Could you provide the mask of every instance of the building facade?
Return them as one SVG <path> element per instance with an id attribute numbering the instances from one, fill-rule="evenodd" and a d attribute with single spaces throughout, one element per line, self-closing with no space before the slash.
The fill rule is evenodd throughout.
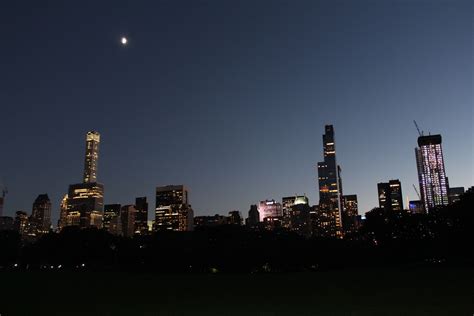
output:
<path id="1" fill-rule="evenodd" d="M 189 231 L 193 230 L 194 223 L 193 222 L 194 214 L 188 199 L 188 189 L 183 185 L 169 185 L 156 188 L 156 196 L 155 219 L 153 227 L 153 231 Z"/>
<path id="2" fill-rule="evenodd" d="M 383 182 L 377 184 L 378 193 L 379 207 L 387 211 L 391 211 L 400 212 L 403 210 L 403 200 L 401 182 L 397 179 L 395 180 L 389 180 L 389 182 Z"/>
<path id="3" fill-rule="evenodd" d="M 332 125 L 325 125 L 325 133 L 323 136 L 323 141 L 324 161 L 317 163 L 318 171 L 319 197 L 319 212 L 322 213 L 322 221 L 325 222 L 326 231 L 328 235 L 327 237 L 342 238 L 343 234 L 341 213 L 342 215 L 342 190 L 341 169 L 336 160 L 336 150 L 334 129 Z"/>
<path id="4" fill-rule="evenodd" d="M 449 186 L 445 171 L 444 158 L 441 143 L 442 143 L 442 139 L 441 135 L 430 135 L 428 136 L 420 136 L 418 139 L 418 146 L 415 150 L 417 165 L 419 183 L 421 196 L 425 211 L 428 212 L 435 207 L 447 205 L 449 204 L 448 190 Z"/>
<path id="5" fill-rule="evenodd" d="M 30 224 L 32 229 L 31 233 L 35 235 L 41 234 L 49 232 L 51 225 L 51 202 L 47 194 L 40 194 L 35 200 L 33 204 L 31 217 L 30 218 Z"/>
<path id="6" fill-rule="evenodd" d="M 448 189 L 448 196 L 449 204 L 455 203 L 459 201 L 460 201 L 461 197 L 465 192 L 465 191 L 464 187 L 453 187 Z"/>
<path id="7" fill-rule="evenodd" d="M 121 218 L 122 235 L 125 237 L 133 237 L 135 230 L 136 209 L 134 205 L 126 205 L 121 207 L 120 220 Z"/>
<path id="8" fill-rule="evenodd" d="M 148 223 L 147 225 L 148 217 L 148 205 L 147 198 L 145 197 L 137 197 L 135 200 L 135 207 L 136 211 L 135 218 L 135 233 L 140 234 L 147 234 L 148 232 Z"/>
<path id="9" fill-rule="evenodd" d="M 344 234 L 352 234 L 357 232 L 359 228 L 359 224 L 358 203 L 357 195 L 344 195 L 343 198 L 344 209 L 343 216 L 342 221 L 343 219 L 343 224 Z"/>

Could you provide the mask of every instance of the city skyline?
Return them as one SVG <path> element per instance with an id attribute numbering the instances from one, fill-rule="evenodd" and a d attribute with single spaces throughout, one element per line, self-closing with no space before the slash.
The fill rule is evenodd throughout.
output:
<path id="1" fill-rule="evenodd" d="M 302 2 L 289 7 L 282 3 L 235 4 L 230 15 L 226 5 L 215 2 L 212 9 L 194 3 L 184 7 L 161 3 L 151 7 L 110 5 L 102 3 L 92 7 L 86 4 L 67 10 L 60 5 L 51 5 L 47 10 L 35 4 L 31 13 L 24 15 L 23 4 L 6 4 L 0 14 L 6 24 L 18 26 L 18 32 L 0 31 L 8 45 L 3 52 L 1 78 L 5 93 L 0 96 L 0 102 L 5 105 L 0 126 L 3 135 L 15 135 L 3 138 L 4 154 L 0 158 L 0 179 L 8 188 L 4 215 L 13 216 L 15 211 L 29 211 L 36 196 L 46 192 L 52 203 L 52 220 L 56 224 L 60 203 L 69 184 L 79 182 L 84 148 L 82 136 L 88 130 L 98 130 L 103 135 L 98 181 L 106 186 L 104 203 L 132 204 L 135 197 L 144 196 L 153 202 L 155 186 L 179 183 L 188 185 L 195 215 L 211 215 L 237 209 L 245 214 L 251 205 L 263 200 L 305 193 L 312 205 L 318 203 L 318 194 L 314 182 L 314 169 L 322 154 L 321 127 L 333 123 L 337 132 L 338 163 L 343 167 L 344 192 L 358 195 L 359 213 L 363 214 L 378 205 L 376 183 L 399 178 L 404 189 L 404 201 L 418 199 L 411 186 L 419 184 L 413 150 L 418 135 L 411 120 L 416 119 L 425 133 L 442 134 L 446 174 L 452 187 L 470 187 L 473 182 L 472 35 L 472 3 L 460 0 L 450 7 L 436 1 L 431 3 L 346 4 L 344 11 L 339 4 Z M 119 44 L 121 36 L 128 36 L 127 47 Z M 62 36 L 65 31 L 75 36 Z M 109 12 L 104 20 L 102 12 Z"/>
<path id="2" fill-rule="evenodd" d="M 323 135 L 323 150 L 325 161 L 316 163 L 319 186 L 318 187 L 318 191 L 319 193 L 328 191 L 326 183 L 327 181 L 326 172 L 320 168 L 327 168 L 327 164 L 326 160 L 331 162 L 335 179 L 334 181 L 327 183 L 334 183 L 337 187 L 335 191 L 337 191 L 336 199 L 341 209 L 339 212 L 338 219 L 341 222 L 337 225 L 342 225 L 342 219 L 345 210 L 342 206 L 343 200 L 346 196 L 342 194 L 341 168 L 337 163 L 335 159 L 336 152 L 335 147 L 334 127 L 331 125 L 325 125 L 325 132 Z M 98 143 L 100 140 L 100 134 L 96 131 L 90 131 L 86 133 L 85 159 L 83 177 L 83 183 L 69 185 L 69 195 L 73 196 L 71 193 L 71 187 L 78 187 L 82 191 L 82 186 L 99 185 L 103 187 L 103 184 L 97 183 L 98 155 Z M 385 193 L 381 193 L 381 190 L 388 190 L 393 186 L 398 186 L 399 191 L 401 182 L 397 179 L 384 183 L 377 183 L 378 204 L 362 213 L 365 213 L 377 207 L 385 208 L 381 203 L 385 203 Z M 66 217 L 61 221 L 61 213 L 64 208 L 62 204 L 67 203 L 68 194 L 67 193 L 60 203 L 60 208 L 58 214 L 54 214 L 54 209 L 47 218 L 54 227 L 56 227 L 56 221 L 59 220 L 58 224 L 62 222 L 67 223 Z M 171 188 L 171 189 L 184 188 L 185 192 L 184 199 L 184 204 L 188 204 L 188 193 L 189 189 L 182 185 L 172 185 L 168 184 L 163 186 L 156 186 L 156 191 Z M 132 207 L 139 205 L 138 209 L 146 208 L 148 210 L 148 206 L 142 206 L 143 203 L 146 203 L 147 196 L 135 198 L 135 205 L 128 204 L 123 207 Z M 408 202 L 408 197 L 404 198 L 400 191 L 395 194 L 399 194 L 397 205 L 401 205 L 402 206 L 393 210 L 399 211 L 404 210 L 408 210 L 408 204 L 403 208 L 403 201 L 405 198 Z M 281 208 L 280 200 L 284 205 L 286 197 L 282 196 L 272 200 L 260 201 L 260 204 L 271 201 L 278 204 Z M 148 214 L 148 221 L 155 221 L 155 216 L 154 212 L 148 213 L 148 211 L 144 214 Z M 316 205 L 321 209 L 321 203 L 325 204 L 324 200 L 319 199 L 317 202 L 311 203 L 311 205 Z M 440 135 L 434 135 L 432 136 L 421 136 L 417 139 L 425 138 L 430 139 L 434 137 L 437 139 L 441 137 Z M 116 202 L 101 202 L 102 204 L 111 206 L 120 205 L 122 204 L 112 204 Z M 217 212 L 213 214 L 197 214 L 197 216 L 202 215 L 216 215 L 223 212 Z M 66 209 L 74 211 L 74 207 L 66 205 Z M 260 221 L 263 222 L 264 215 L 260 211 Z M 142 215 L 138 215 L 141 221 L 146 221 Z M 347 196 L 353 196 L 357 203 L 357 194 Z M 157 201 L 155 213 L 157 211 L 159 206 Z M 46 196 L 47 198 L 47 194 L 40 194 L 39 197 Z M 418 166 L 418 158 L 416 155 L 415 160 Z M 419 183 L 419 189 L 421 192 L 421 183 Z M 101 211 L 103 215 L 107 208 Z M 304 199 L 308 200 L 305 192 Z M 15 213 L 19 212 L 24 210 L 16 210 Z M 453 189 L 462 189 L 465 187 L 457 188 L 457 187 Z M 295 194 L 293 198 L 296 198 L 298 194 Z M 238 210 L 241 212 L 245 214 L 245 211 Z M 94 157 L 91 162 L 90 157 Z M 330 211 L 331 207 L 326 210 Z M 50 209 L 52 204 L 52 203 L 50 202 Z M 254 203 L 250 203 L 249 207 Z M 332 157 L 327 160 L 327 157 Z M 329 184 L 327 185 L 332 186 L 333 184 Z M 67 216 L 68 212 L 64 214 Z M 422 200 L 419 201 L 423 204 Z M 102 193 L 104 190 L 102 187 Z M 70 223 L 66 225 L 71 225 Z"/>

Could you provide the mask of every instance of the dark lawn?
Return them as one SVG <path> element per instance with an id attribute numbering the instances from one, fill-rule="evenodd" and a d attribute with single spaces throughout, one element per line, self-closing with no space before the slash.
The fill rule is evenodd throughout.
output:
<path id="1" fill-rule="evenodd" d="M 474 269 L 455 269 L 451 268 L 425 269 L 413 269 L 355 270 L 327 271 L 287 274 L 262 274 L 258 275 L 238 274 L 188 275 L 184 274 L 172 275 L 108 272 L 103 273 L 95 272 L 0 272 L 0 316 L 23 315 L 454 315 L 474 315 Z"/>

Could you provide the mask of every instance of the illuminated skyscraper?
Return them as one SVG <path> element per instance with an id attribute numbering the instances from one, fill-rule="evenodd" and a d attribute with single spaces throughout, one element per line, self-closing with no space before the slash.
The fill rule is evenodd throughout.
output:
<path id="1" fill-rule="evenodd" d="M 343 195 L 344 210 L 342 219 L 343 221 L 343 229 L 346 234 L 351 233 L 356 233 L 359 227 L 358 214 L 358 202 L 357 195 Z"/>
<path id="2" fill-rule="evenodd" d="M 389 180 L 389 182 L 383 183 L 377 183 L 378 193 L 379 207 L 387 211 L 394 211 L 399 212 L 403 210 L 403 204 L 402 189 L 400 181 L 398 179 L 394 180 Z"/>
<path id="3" fill-rule="evenodd" d="M 103 229 L 109 232 L 110 233 L 115 234 L 122 234 L 121 227 L 121 221 L 120 217 L 121 213 L 121 204 L 106 204 L 108 205 L 104 205 L 103 224 Z M 120 229 L 116 227 L 119 221 L 120 223 Z M 117 230 L 121 231 L 118 233 Z"/>
<path id="4" fill-rule="evenodd" d="M 320 197 L 319 208 L 320 213 L 324 213 L 323 227 L 325 227 L 326 233 L 326 237 L 333 237 L 342 238 L 342 222 L 341 217 L 342 205 L 341 201 L 342 197 L 342 187 L 340 175 L 340 168 L 337 164 L 336 157 L 336 152 L 334 130 L 332 125 L 326 125 L 323 137 L 324 161 L 318 163 L 319 199 Z"/>
<path id="5" fill-rule="evenodd" d="M 418 146 L 415 150 L 421 196 L 425 211 L 428 211 L 433 208 L 439 206 L 447 205 L 449 201 L 448 196 L 448 190 L 449 186 L 445 171 L 444 161 L 441 143 L 442 141 L 441 135 L 431 135 L 427 136 L 420 136 L 418 139 Z"/>
<path id="6" fill-rule="evenodd" d="M 32 212 L 30 220 L 32 227 L 32 233 L 37 234 L 47 233 L 51 226 L 51 203 L 49 198 L 47 194 L 40 194 L 35 200 L 33 204 Z"/>
<path id="7" fill-rule="evenodd" d="M 86 136 L 86 149 L 85 156 L 84 171 L 83 182 L 88 183 L 97 182 L 98 155 L 99 151 L 100 135 L 97 131 L 89 131 Z"/>
<path id="8" fill-rule="evenodd" d="M 310 214 L 311 208 L 309 205 L 309 199 L 305 196 L 294 196 L 292 197 L 286 197 L 282 198 L 283 209 L 285 210 L 286 216 L 284 214 L 284 218 L 287 217 L 288 221 L 286 228 L 297 233 L 298 234 L 307 237 L 311 236 L 311 221 Z M 285 228 L 286 221 L 284 219 L 283 225 Z"/>
<path id="9" fill-rule="evenodd" d="M 100 134 L 95 131 L 87 132 L 86 139 L 86 144 L 83 183 L 69 185 L 67 200 L 64 207 L 67 213 L 66 220 L 66 226 L 79 226 L 82 228 L 93 227 L 102 228 L 104 186 L 97 182 L 97 177 L 98 155 L 100 139 Z"/>
<path id="10" fill-rule="evenodd" d="M 188 200 L 188 189 L 183 185 L 169 185 L 156 188 L 156 200 L 155 217 L 154 230 L 157 231 L 169 230 L 174 231 L 189 231 L 193 230 L 193 211 Z"/>

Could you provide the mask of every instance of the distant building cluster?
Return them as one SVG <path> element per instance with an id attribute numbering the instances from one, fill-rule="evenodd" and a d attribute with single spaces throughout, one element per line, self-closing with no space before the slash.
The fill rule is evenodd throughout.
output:
<path id="1" fill-rule="evenodd" d="M 284 230 L 291 231 L 306 237 L 339 238 L 349 237 L 358 231 L 363 219 L 359 214 L 358 200 L 355 194 L 343 195 L 342 168 L 337 162 L 335 133 L 332 125 L 326 125 L 323 137 L 323 161 L 317 163 L 317 178 L 319 197 L 319 203 L 312 206 L 306 196 L 297 194 L 284 197 L 279 201 L 267 199 L 250 206 L 247 218 L 243 218 L 240 212 L 236 210 L 229 212 L 227 216 L 217 214 L 212 216 L 195 216 L 189 200 L 188 188 L 183 185 L 166 185 L 156 187 L 155 196 L 154 221 L 148 221 L 149 205 L 146 197 L 137 197 L 134 204 L 104 204 L 104 185 L 97 181 L 100 135 L 97 131 L 87 132 L 82 183 L 71 184 L 60 204 L 59 217 L 56 230 L 60 231 L 69 226 L 84 228 L 94 227 L 105 230 L 112 234 L 128 237 L 162 231 L 191 231 L 196 228 L 209 227 L 224 225 L 246 225 L 249 229 Z M 407 201 L 404 207 L 401 183 L 397 178 L 377 184 L 379 207 L 383 212 L 409 212 L 415 214 L 426 214 L 435 208 L 457 202 L 464 193 L 464 187 L 450 187 L 445 171 L 440 135 L 425 136 L 421 134 L 415 152 L 419 183 L 419 200 Z M 1 192 L 0 201 L 0 230 L 17 230 L 24 238 L 34 238 L 52 230 L 51 215 L 51 202 L 47 194 L 40 194 L 33 203 L 31 215 L 23 211 L 17 211 L 14 217 L 3 216 L 3 207 L 7 191 L 5 187 Z"/>

